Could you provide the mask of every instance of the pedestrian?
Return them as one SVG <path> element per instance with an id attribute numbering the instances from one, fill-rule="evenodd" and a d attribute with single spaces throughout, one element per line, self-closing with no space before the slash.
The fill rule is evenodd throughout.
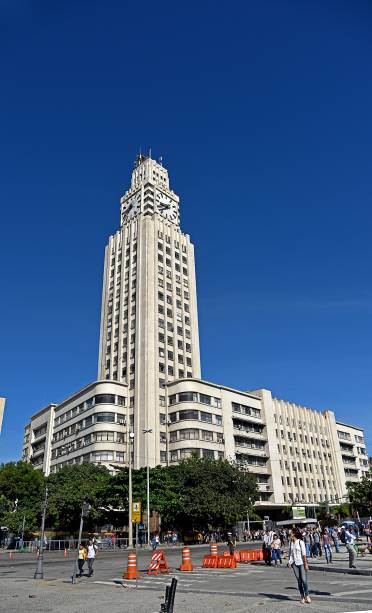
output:
<path id="1" fill-rule="evenodd" d="M 231 532 L 230 531 L 227 535 L 227 544 L 229 551 L 230 555 L 232 556 L 234 555 L 235 547 L 235 543 Z"/>
<path id="2" fill-rule="evenodd" d="M 349 555 L 349 568 L 356 568 L 356 553 L 354 545 L 355 541 L 355 536 L 348 530 L 346 530 L 344 526 L 342 526 L 341 533 L 341 541 L 344 543 Z"/>
<path id="3" fill-rule="evenodd" d="M 97 548 L 91 538 L 88 543 L 87 551 L 88 571 L 88 575 L 90 578 L 93 574 L 93 566 L 97 551 Z"/>
<path id="4" fill-rule="evenodd" d="M 330 536 L 328 532 L 327 528 L 324 528 L 322 535 L 322 543 L 326 559 L 327 564 L 332 564 L 332 553 L 330 541 Z"/>
<path id="5" fill-rule="evenodd" d="M 314 528 L 313 533 L 313 549 L 314 557 L 317 558 L 318 556 L 321 557 L 322 553 L 321 554 L 320 535 L 318 530 Z"/>
<path id="6" fill-rule="evenodd" d="M 156 550 L 156 549 L 158 545 L 158 540 L 156 534 L 154 534 L 151 540 L 151 546 L 153 551 Z"/>
<path id="7" fill-rule="evenodd" d="M 311 538 L 310 531 L 307 529 L 306 529 L 303 534 L 303 540 L 305 544 L 306 554 L 307 558 L 309 558 L 311 554 Z"/>
<path id="8" fill-rule="evenodd" d="M 265 563 L 268 565 L 271 565 L 271 546 L 273 538 L 273 533 L 267 529 L 264 534 L 263 537 L 263 550 Z"/>
<path id="9" fill-rule="evenodd" d="M 78 576 L 81 577 L 83 573 L 83 569 L 85 562 L 87 558 L 87 551 L 84 545 L 80 544 L 78 555 L 78 566 L 79 572 Z"/>
<path id="10" fill-rule="evenodd" d="M 271 548 L 272 560 L 275 564 L 275 566 L 278 566 L 278 560 L 280 564 L 282 564 L 281 551 L 281 540 L 277 534 L 274 534 L 272 543 Z"/>
<path id="11" fill-rule="evenodd" d="M 336 553 L 340 553 L 339 540 L 339 532 L 337 527 L 335 527 L 332 531 L 331 537 L 333 541 Z"/>
<path id="12" fill-rule="evenodd" d="M 311 603 L 308 591 L 308 577 L 307 579 L 308 564 L 306 554 L 305 545 L 302 539 L 301 529 L 297 528 L 291 531 L 288 566 L 293 568 L 294 573 L 298 583 L 298 586 L 301 597 L 301 603 Z"/>

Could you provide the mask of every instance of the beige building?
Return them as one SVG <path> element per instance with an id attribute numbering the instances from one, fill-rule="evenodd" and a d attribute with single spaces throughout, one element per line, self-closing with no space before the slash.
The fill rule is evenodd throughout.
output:
<path id="1" fill-rule="evenodd" d="M 121 199 L 120 229 L 109 239 L 105 254 L 99 352 L 98 380 L 58 404 L 49 405 L 34 415 L 25 429 L 23 457 L 48 474 L 68 464 L 90 462 L 104 465 L 112 472 L 116 466 L 128 464 L 130 444 L 134 467 L 174 464 L 195 453 L 202 457 L 225 458 L 243 463 L 258 479 L 261 507 L 282 507 L 295 502 L 311 505 L 326 501 L 335 502 L 346 497 L 346 482 L 358 480 L 368 471 L 368 458 L 362 429 L 338 423 L 332 410 L 321 412 L 275 398 L 268 389 L 245 392 L 201 380 L 194 251 L 189 235 L 180 230 L 179 198 L 170 187 L 167 169 L 149 157 L 138 156 L 132 175 L 130 188 Z M 133 444 L 128 434 L 134 433 Z"/>

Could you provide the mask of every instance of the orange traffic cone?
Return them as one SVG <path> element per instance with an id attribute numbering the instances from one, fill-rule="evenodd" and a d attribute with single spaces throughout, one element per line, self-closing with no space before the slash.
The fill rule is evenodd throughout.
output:
<path id="1" fill-rule="evenodd" d="M 64 550 L 64 557 L 66 558 L 68 555 L 68 551 L 66 547 Z"/>
<path id="2" fill-rule="evenodd" d="M 139 574 L 137 570 L 136 557 L 136 553 L 129 553 L 128 555 L 127 566 L 127 571 L 123 573 L 123 578 L 126 579 L 130 580 L 134 580 L 139 578 Z"/>
<path id="3" fill-rule="evenodd" d="M 218 554 L 218 547 L 216 543 L 211 543 L 210 548 L 210 555 L 213 556 L 217 556 Z"/>
<path id="4" fill-rule="evenodd" d="M 190 549 L 186 547 L 184 547 L 182 551 L 182 563 L 179 570 L 182 571 L 193 571 L 193 566 L 192 566 Z"/>

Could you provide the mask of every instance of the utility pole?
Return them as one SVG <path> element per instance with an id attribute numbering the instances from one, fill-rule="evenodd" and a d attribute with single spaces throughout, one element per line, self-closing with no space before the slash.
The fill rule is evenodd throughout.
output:
<path id="1" fill-rule="evenodd" d="M 45 491 L 45 495 L 43 507 L 41 527 L 41 538 L 39 554 L 37 562 L 37 567 L 34 575 L 34 579 L 44 579 L 43 570 L 43 553 L 44 547 L 45 525 L 46 512 L 48 501 L 48 485 L 46 485 Z"/>
<path id="2" fill-rule="evenodd" d="M 128 548 L 133 548 L 133 534 L 132 511 L 133 502 L 132 483 L 132 444 L 134 441 L 134 432 L 129 432 L 129 471 L 128 496 L 129 500 L 128 521 L 129 524 L 128 529 Z"/>
<path id="3" fill-rule="evenodd" d="M 83 526 L 84 517 L 88 517 L 91 506 L 91 505 L 84 502 L 82 506 L 81 512 L 79 532 L 77 548 L 75 557 L 73 574 L 71 580 L 72 578 L 72 584 L 76 584 L 76 578 L 78 562 L 80 546 L 81 542 Z"/>
<path id="4" fill-rule="evenodd" d="M 152 429 L 143 429 L 143 433 L 148 436 L 146 438 L 146 456 L 147 478 L 147 545 L 150 546 L 150 478 L 149 455 L 149 434 L 152 433 Z"/>

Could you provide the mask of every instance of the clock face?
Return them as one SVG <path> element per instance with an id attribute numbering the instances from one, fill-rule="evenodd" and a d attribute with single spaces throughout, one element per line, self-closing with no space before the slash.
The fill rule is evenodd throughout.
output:
<path id="1" fill-rule="evenodd" d="M 173 222 L 176 222 L 178 218 L 178 212 L 177 203 L 168 196 L 162 192 L 158 191 L 156 198 L 156 211 L 160 214 L 165 218 Z"/>
<path id="2" fill-rule="evenodd" d="M 122 222 L 127 222 L 134 218 L 134 217 L 138 212 L 140 208 L 140 194 L 136 193 L 127 200 L 124 207 L 122 211 Z"/>

